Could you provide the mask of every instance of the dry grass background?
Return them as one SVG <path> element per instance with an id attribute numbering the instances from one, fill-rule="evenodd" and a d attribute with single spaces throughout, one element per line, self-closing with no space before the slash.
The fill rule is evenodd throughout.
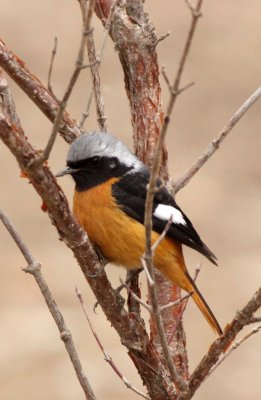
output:
<path id="1" fill-rule="evenodd" d="M 261 134 L 260 102 L 253 107 L 226 140 L 218 152 L 177 197 L 178 202 L 190 217 L 202 237 L 219 258 L 219 269 L 215 268 L 205 260 L 198 284 L 223 327 L 248 300 L 260 284 L 261 275 L 260 268 L 261 254 L 260 247 L 261 221 L 260 212 Z M 193 79 L 197 84 L 179 98 L 168 134 L 169 164 L 172 177 L 178 177 L 197 157 L 242 102 L 261 84 L 261 4 L 259 0 L 244 1 L 221 0 L 217 2 L 206 0 L 183 81 L 184 85 Z M 20 178 L 16 162 L 2 144 L 0 150 L 1 185 L 0 190 L 0 205 L 9 215 L 30 247 L 33 254 L 43 265 L 43 271 L 71 330 L 85 368 L 98 399 L 134 399 L 139 397 L 126 389 L 103 359 L 86 323 L 73 291 L 76 285 L 81 289 L 87 302 L 91 318 L 107 350 L 113 357 L 125 375 L 137 386 L 142 387 L 135 370 L 114 332 L 99 308 L 97 316 L 91 310 L 95 300 L 69 250 L 60 242 L 47 216 L 40 210 L 41 202 L 28 182 Z M 83 395 L 56 329 L 33 278 L 20 271 L 26 264 L 4 229 L 0 227 L 1 272 L 0 287 L 0 399 L 11 400 L 82 399 Z M 53 77 L 53 87 L 58 96 L 62 95 L 74 66 L 81 30 L 79 9 L 76 1 L 63 1 L 1 0 L 1 36 L 11 49 L 26 61 L 29 68 L 45 82 L 54 36 L 58 36 L 59 42 Z M 199 390 L 194 399 L 260 400 L 261 335 L 252 338 L 231 356 Z M 159 45 L 159 63 L 166 66 L 170 77 L 175 73 L 176 63 L 187 33 L 190 17 L 184 1 L 164 0 L 160 2 L 147 0 L 146 7 L 159 35 L 171 30 L 173 35 Z M 109 40 L 106 50 L 101 72 L 106 108 L 110 131 L 132 146 L 130 116 L 118 57 Z M 31 142 L 37 147 L 44 148 L 52 125 L 11 81 L 16 104 L 25 130 Z M 207 350 L 214 336 L 196 308 L 191 304 L 186 313 L 185 320 L 191 371 Z M 90 80 L 87 72 L 82 75 L 68 107 L 72 116 L 79 119 L 90 90 Z M 54 172 L 64 166 L 68 146 L 59 138 L 50 159 L 50 164 Z M 191 251 L 186 251 L 189 268 L 192 272 L 202 256 Z M 109 266 L 109 274 L 115 285 L 119 283 L 119 275 L 124 276 L 124 270 Z M 68 177 L 60 182 L 71 201 L 73 189 L 72 181 Z M 98 49 L 102 40 L 102 28 L 95 19 L 95 36 Z M 97 128 L 93 107 L 86 125 L 87 130 Z M 167 89 L 162 81 L 164 105 L 168 97 Z"/>

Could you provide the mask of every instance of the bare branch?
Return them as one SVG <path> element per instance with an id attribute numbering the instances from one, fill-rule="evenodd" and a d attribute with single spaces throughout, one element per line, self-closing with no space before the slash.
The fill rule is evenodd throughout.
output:
<path id="1" fill-rule="evenodd" d="M 49 91 L 51 92 L 53 96 L 55 96 L 54 95 L 51 84 L 51 80 L 53 68 L 54 60 L 57 53 L 57 50 L 58 40 L 56 36 L 54 39 L 54 46 L 52 52 L 50 63 L 48 74 L 48 78 L 47 83 Z"/>
<path id="2" fill-rule="evenodd" d="M 186 383 L 179 374 L 171 356 L 165 332 L 158 301 L 158 297 L 157 286 L 155 282 L 155 273 L 153 265 L 153 255 L 151 239 L 152 229 L 152 220 L 153 202 L 157 179 L 158 178 L 161 153 L 163 146 L 166 131 L 161 130 L 157 145 L 151 170 L 150 178 L 147 190 L 144 221 L 145 229 L 146 251 L 145 255 L 143 257 L 143 265 L 146 265 L 150 276 L 154 284 L 149 286 L 152 307 L 158 331 L 158 333 L 164 357 L 170 373 L 171 377 L 177 388 L 179 393 L 183 393 L 186 394 L 188 388 Z"/>
<path id="3" fill-rule="evenodd" d="M 91 27 L 91 21 L 95 6 L 97 0 L 89 0 L 87 8 L 87 3 L 83 0 L 78 0 L 79 2 L 85 27 L 85 31 L 87 35 L 87 39 L 86 41 L 89 60 L 91 67 L 91 72 L 93 85 L 93 89 L 95 101 L 96 105 L 97 119 L 99 126 L 102 131 L 107 131 L 107 118 L 105 115 L 104 105 L 104 101 L 102 95 L 99 70 L 99 66 L 97 62 L 98 58 L 97 58 L 94 40 L 93 35 L 93 30 Z"/>
<path id="4" fill-rule="evenodd" d="M 190 0 L 185 0 L 186 3 L 193 16 L 194 16 L 194 15 L 199 17 L 203 15 L 202 14 L 200 11 L 197 11 L 196 7 L 192 4 Z"/>
<path id="5" fill-rule="evenodd" d="M 124 283 L 122 279 L 120 279 L 121 285 L 126 288 L 128 294 L 132 296 L 134 300 L 144 307 L 150 314 L 152 311 L 152 309 L 150 305 L 145 302 L 135 294 L 125 282 Z"/>
<path id="6" fill-rule="evenodd" d="M 75 65 L 75 69 L 71 77 L 62 100 L 60 103 L 59 109 L 55 118 L 51 134 L 46 147 L 42 155 L 38 159 L 37 163 L 42 163 L 48 160 L 50 154 L 57 136 L 58 130 L 63 117 L 63 114 L 70 96 L 78 78 L 81 71 L 85 66 L 83 65 L 84 57 L 84 52 L 86 39 L 91 33 L 90 28 L 90 24 L 91 16 L 89 12 L 85 21 L 85 18 L 83 24 L 83 29 L 80 46 L 78 53 L 77 59 Z M 91 68 L 95 66 L 90 65 Z M 96 63 L 96 59 L 94 62 Z"/>
<path id="7" fill-rule="evenodd" d="M 103 353 L 105 361 L 109 363 L 109 364 L 115 372 L 129 389 L 130 389 L 139 395 L 147 400 L 150 400 L 150 398 L 138 389 L 132 385 L 128 379 L 124 377 L 124 376 L 118 368 L 114 362 L 111 356 L 106 352 L 102 343 L 91 322 L 88 315 L 83 299 L 82 295 L 78 289 L 76 287 L 76 294 L 80 303 L 85 316 L 89 326 L 94 336 L 99 347 Z"/>
<path id="8" fill-rule="evenodd" d="M 206 379 L 219 367 L 228 356 L 244 342 L 253 335 L 261 330 L 261 324 L 257 326 L 256 326 L 243 337 L 237 341 L 234 342 L 234 344 L 230 346 L 230 347 L 223 355 L 218 361 L 211 369 L 208 374 L 205 378 Z"/>
<path id="9" fill-rule="evenodd" d="M 260 323 L 261 321 L 261 317 L 254 317 L 250 319 L 249 324 Z"/>
<path id="10" fill-rule="evenodd" d="M 171 32 L 172 31 L 169 31 L 159 37 L 157 41 L 157 45 L 158 44 L 162 41 L 166 39 L 166 38 L 170 36 Z"/>
<path id="11" fill-rule="evenodd" d="M 0 208 L 0 218 L 22 253 L 28 264 L 28 267 L 23 270 L 31 274 L 32 274 L 38 285 L 45 300 L 49 310 L 59 330 L 61 339 L 64 343 L 64 344 L 72 363 L 79 382 L 85 394 L 87 400 L 95 400 L 96 398 L 85 374 L 73 341 L 72 336 L 57 305 L 47 284 L 41 272 L 41 266 L 39 262 L 36 262 L 34 258 L 18 232 L 5 213 Z"/>
<path id="12" fill-rule="evenodd" d="M 57 112 L 59 108 L 59 104 L 52 94 L 50 92 L 30 70 L 25 66 L 25 62 L 7 48 L 4 42 L 0 40 L 0 65 L 17 84 L 28 96 L 47 117 L 50 121 L 54 122 Z M 81 134 L 81 132 L 76 122 L 70 118 L 69 114 L 65 111 L 63 115 L 62 123 L 60 124 L 59 131 L 64 139 L 70 144 L 75 138 Z"/>
<path id="13" fill-rule="evenodd" d="M 156 249 L 159 245 L 164 239 L 171 225 L 173 220 L 173 216 L 171 216 L 166 224 L 164 229 L 161 234 L 158 238 L 154 243 L 151 248 L 152 249 L 152 253 L 154 253 Z"/>
<path id="14" fill-rule="evenodd" d="M 12 97 L 11 93 L 9 89 L 8 83 L 2 71 L 2 69 L 0 66 L 0 95 L 2 100 L 1 103 L 1 107 L 3 111 L 10 121 L 18 127 L 21 127 L 21 123 L 18 114 L 17 115 L 15 104 Z"/>
<path id="15" fill-rule="evenodd" d="M 84 127 L 85 122 L 89 115 L 89 112 L 91 105 L 93 97 L 93 89 L 89 95 L 87 103 L 85 108 L 83 112 L 82 113 L 82 117 L 80 122 L 79 125 L 81 129 Z"/>
<path id="16" fill-rule="evenodd" d="M 145 260 L 146 256 L 146 255 L 145 253 L 141 259 L 141 261 L 144 271 L 145 272 L 149 287 L 153 287 L 155 283 L 152 277 L 148 268 L 148 266 Z"/>
<path id="17" fill-rule="evenodd" d="M 211 346 L 208 352 L 204 357 L 195 370 L 191 376 L 189 384 L 191 394 L 192 396 L 206 378 L 211 370 L 216 364 L 219 360 L 220 355 L 229 347 L 236 336 L 249 322 L 253 318 L 253 314 L 261 307 L 261 288 L 259 288 L 252 298 L 242 310 L 237 313 L 235 317 L 230 324 L 228 324 L 222 336 L 215 341 Z M 192 397 L 187 397 L 188 400 Z"/>
<path id="18" fill-rule="evenodd" d="M 162 128 L 162 135 L 164 139 L 169 125 L 171 114 L 173 110 L 177 97 L 179 93 L 179 89 L 180 83 L 184 68 L 191 46 L 195 31 L 198 20 L 201 14 L 201 8 L 203 0 L 198 0 L 196 6 L 192 15 L 192 19 L 190 29 L 187 38 L 179 64 L 178 70 L 172 86 L 171 87 L 171 94 L 169 102 L 167 108 Z"/>
<path id="19" fill-rule="evenodd" d="M 100 66 L 102 61 L 106 44 L 108 38 L 111 25 L 112 21 L 112 17 L 117 4 L 118 0 L 115 0 L 113 4 L 110 9 L 109 15 L 104 25 L 104 33 L 103 37 L 102 44 L 100 51 L 97 55 L 98 67 Z M 86 106 L 83 112 L 82 113 L 82 117 L 80 123 L 80 128 L 83 128 L 85 122 L 89 115 L 89 110 L 92 102 L 93 96 L 93 87 L 92 90 L 88 98 Z"/>
<path id="20" fill-rule="evenodd" d="M 167 74 L 166 70 L 167 69 L 163 66 L 161 70 L 163 77 L 168 87 L 170 93 L 174 95 L 178 95 L 182 93 L 184 91 L 188 89 L 195 84 L 195 82 L 191 82 L 186 85 L 178 90 L 177 92 L 174 91 Z"/>
<path id="21" fill-rule="evenodd" d="M 166 304 L 159 309 L 162 311 L 170 307 L 176 306 L 182 304 L 183 302 L 187 302 L 187 300 L 191 297 L 191 293 L 187 294 L 180 299 L 177 300 L 170 303 Z"/>
<path id="22" fill-rule="evenodd" d="M 226 125 L 222 128 L 218 135 L 210 144 L 203 153 L 185 173 L 183 176 L 173 183 L 171 185 L 173 189 L 174 193 L 176 193 L 182 188 L 187 185 L 190 180 L 214 153 L 218 150 L 220 145 L 233 128 L 240 120 L 248 110 L 261 96 L 261 87 L 259 87 L 240 107 L 234 114 L 230 119 Z"/>

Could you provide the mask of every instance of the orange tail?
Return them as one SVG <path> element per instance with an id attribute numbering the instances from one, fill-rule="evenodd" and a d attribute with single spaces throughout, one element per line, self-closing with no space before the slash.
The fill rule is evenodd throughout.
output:
<path id="1" fill-rule="evenodd" d="M 185 270 L 185 274 L 187 279 L 187 284 L 185 289 L 190 293 L 192 293 L 192 297 L 195 302 L 202 313 L 211 327 L 217 335 L 222 335 L 222 330 L 218 322 L 213 313 L 206 302 L 196 286 L 194 282 L 186 271 Z"/>

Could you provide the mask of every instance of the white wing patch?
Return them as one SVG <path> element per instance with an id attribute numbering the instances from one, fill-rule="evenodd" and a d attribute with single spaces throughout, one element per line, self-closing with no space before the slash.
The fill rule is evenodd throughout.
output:
<path id="1" fill-rule="evenodd" d="M 169 205 L 167 205 L 159 204 L 155 210 L 153 215 L 158 218 L 162 220 L 166 220 L 167 222 L 172 216 L 172 222 L 176 224 L 179 224 L 186 225 L 186 222 L 181 212 L 177 209 Z"/>

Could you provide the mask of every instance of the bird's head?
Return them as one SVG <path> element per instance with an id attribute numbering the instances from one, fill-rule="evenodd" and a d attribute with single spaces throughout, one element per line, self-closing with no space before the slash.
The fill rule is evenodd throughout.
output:
<path id="1" fill-rule="evenodd" d="M 142 169 L 143 165 L 134 154 L 133 155 L 124 144 L 112 135 L 104 132 L 92 132 L 90 133 L 84 133 L 73 142 L 68 152 L 67 159 L 67 164 L 66 168 L 59 172 L 55 177 L 60 177 L 69 174 L 72 176 L 76 184 L 76 190 L 83 191 L 107 181 L 109 178 L 120 177 L 128 173 L 134 172 Z"/>

